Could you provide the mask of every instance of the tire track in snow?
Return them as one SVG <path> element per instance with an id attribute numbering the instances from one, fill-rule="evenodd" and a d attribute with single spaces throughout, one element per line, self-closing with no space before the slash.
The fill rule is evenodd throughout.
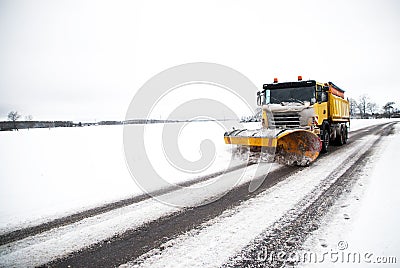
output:
<path id="1" fill-rule="evenodd" d="M 42 264 L 78 251 L 84 248 L 88 248 L 102 241 L 108 241 L 113 237 L 117 237 L 130 230 L 136 229 L 160 218 L 166 217 L 185 209 L 172 206 L 160 202 L 156 199 L 151 198 L 120 208 L 92 217 L 86 218 L 78 222 L 57 228 L 4 245 L 0 246 L 0 266 L 11 266 L 28 267 L 37 266 Z M 175 204 L 178 200 L 186 202 L 189 207 L 195 207 L 212 197 L 216 196 L 225 191 L 226 186 L 231 186 L 230 178 L 223 175 L 214 188 L 205 188 L 201 185 L 208 185 L 208 181 L 200 182 L 196 184 L 201 191 L 189 192 L 184 188 L 164 194 L 163 198 L 165 202 Z M 248 167 L 244 171 L 241 169 L 231 172 L 242 177 L 239 185 L 251 180 L 253 174 L 257 169 L 256 165 Z"/>
<path id="2" fill-rule="evenodd" d="M 173 186 L 166 189 L 162 189 L 151 193 L 152 194 L 144 194 L 121 200 L 80 212 L 60 218 L 38 225 L 17 230 L 0 235 L 0 246 L 23 239 L 27 237 L 36 235 L 50 230 L 56 228 L 75 223 L 86 218 L 92 217 L 117 209 L 131 205 L 145 200 L 150 198 L 168 193 L 179 189 L 179 187 L 189 187 L 197 183 L 206 181 L 226 173 L 238 170 L 256 164 L 253 162 L 249 162 L 238 165 L 226 170 L 217 172 L 188 181 L 176 185 L 178 186 Z"/>
<path id="3" fill-rule="evenodd" d="M 220 215 L 227 209 L 237 206 L 244 201 L 252 198 L 302 169 L 298 167 L 283 167 L 269 173 L 261 186 L 253 193 L 248 192 L 249 182 L 238 187 L 228 193 L 216 201 L 202 206 L 185 210 L 160 218 L 136 229 L 130 230 L 105 242 L 102 242 L 78 252 L 72 254 L 63 259 L 50 262 L 47 266 L 82 266 L 86 267 L 113 266 L 127 262 L 162 244 L 168 240 L 190 230 L 203 223 Z M 265 176 L 257 178 L 263 180 Z"/>

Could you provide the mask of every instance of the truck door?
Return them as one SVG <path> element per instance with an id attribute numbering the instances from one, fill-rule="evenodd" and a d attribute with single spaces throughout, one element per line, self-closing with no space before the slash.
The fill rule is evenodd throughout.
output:
<path id="1" fill-rule="evenodd" d="M 314 108 L 315 112 L 318 117 L 318 125 L 321 125 L 323 121 L 327 119 L 328 117 L 328 93 L 326 89 L 326 88 L 321 85 L 317 84 L 316 89 L 316 103 L 314 104 Z"/>

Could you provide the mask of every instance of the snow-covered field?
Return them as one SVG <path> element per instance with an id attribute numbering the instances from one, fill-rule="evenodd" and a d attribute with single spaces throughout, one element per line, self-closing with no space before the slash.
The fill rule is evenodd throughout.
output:
<path id="1" fill-rule="evenodd" d="M 125 164 L 123 152 L 121 126 L 102 127 L 66 128 L 24 130 L 9 132 L 0 132 L 0 160 L 2 164 L 0 186 L 0 230 L 8 229 L 32 221 L 40 222 L 63 215 L 67 213 L 126 196 L 140 193 L 130 176 Z"/>
<path id="2" fill-rule="evenodd" d="M 2 233 L 22 227 L 35 224 L 101 204 L 142 193 L 128 172 L 123 153 L 122 126 L 23 130 L 16 132 L 0 132 L 0 159 L 2 163 L 0 187 L 0 228 Z M 284 198 L 295 194 L 299 197 L 306 195 L 338 165 L 351 165 L 353 160 L 341 163 L 351 155 L 362 154 L 378 136 L 373 136 L 370 141 L 366 136 L 362 141 L 350 144 L 348 150 L 333 152 L 331 156 L 315 163 L 312 169 L 306 169 L 259 195 L 207 222 L 200 228 L 169 241 L 162 255 L 152 251 L 142 257 L 147 266 L 163 266 L 169 264 L 215 266 L 223 263 L 299 201 L 295 198 L 290 199 Z M 150 221 L 175 212 L 180 209 L 158 202 L 152 198 L 62 227 L 53 229 L 0 247 L 2 264 L 13 264 L 21 267 L 38 265 L 138 226 Z M 382 186 L 379 175 L 392 171 L 399 142 L 400 130 L 397 125 L 396 133 L 387 137 L 384 145 L 377 149 L 382 156 L 376 158 L 377 166 L 368 178 L 376 190 L 369 194 L 365 206 L 360 209 L 360 218 L 344 229 L 348 231 L 362 226 L 361 230 L 346 240 L 352 245 L 361 245 L 354 242 L 363 237 L 364 230 L 377 236 L 383 234 L 371 231 L 365 221 L 372 222 L 375 229 L 383 222 L 375 219 L 375 213 L 383 218 L 388 212 L 392 232 L 399 221 L 395 215 L 398 198 L 386 204 L 395 206 L 390 210 L 380 211 L 381 207 L 377 200 L 389 192 L 388 198 L 395 194 L 398 184 L 388 178 Z M 221 170 L 228 165 L 231 159 L 230 148 L 223 143 L 221 130 L 211 122 L 198 122 L 183 132 L 178 142 L 184 157 L 194 160 L 200 157 L 199 142 L 201 129 L 208 129 L 208 138 L 214 142 L 217 154 L 210 168 L 197 174 L 166 172 L 169 181 L 173 183 L 186 181 L 202 175 Z M 195 205 L 216 196 L 218 192 L 200 191 L 188 194 L 182 190 L 164 194 L 164 199 L 173 203 L 176 198 L 186 198 L 189 204 Z M 324 244 L 338 243 L 335 234 L 346 234 L 336 226 L 343 226 L 339 218 L 339 224 L 327 219 L 326 230 L 331 236 L 324 238 Z M 160 148 L 152 148 L 149 154 L 153 159 L 155 168 L 162 174 L 162 160 L 163 154 Z M 379 124 L 388 120 L 352 120 L 352 131 L 370 125 Z M 320 250 L 320 240 L 324 233 L 317 233 L 305 243 L 312 250 Z M 162 130 L 162 124 L 149 125 L 149 140 L 155 140 Z M 256 169 L 255 165 L 247 168 L 239 185 L 252 179 Z M 262 172 L 277 168 L 278 164 L 264 164 Z M 394 238 L 389 246 L 397 248 L 398 244 Z M 188 252 L 192 253 L 190 258 L 181 263 Z M 263 207 L 264 211 L 260 214 L 260 204 L 270 204 Z M 200 181 L 197 186 L 209 183 Z M 139 154 L 136 161 L 143 161 Z M 249 124 L 249 128 L 254 128 L 256 124 Z M 352 218 L 354 212 L 347 212 Z M 331 213 L 332 219 L 337 214 Z"/>
<path id="3" fill-rule="evenodd" d="M 359 129 L 374 125 L 383 123 L 391 121 L 391 119 L 351 119 L 350 126 L 350 131 L 355 131 Z"/>
<path id="4" fill-rule="evenodd" d="M 125 161 L 122 136 L 123 126 L 96 126 L 94 127 L 71 128 L 37 129 L 23 130 L 11 132 L 0 132 L 0 161 L 2 165 L 0 172 L 0 233 L 23 227 L 40 223 L 68 214 L 120 199 L 141 194 L 142 190 L 136 185 L 129 172 Z M 230 147 L 224 144 L 222 137 L 224 130 L 212 122 L 199 122 L 190 124 L 186 131 L 182 131 L 179 141 L 179 147 L 184 157 L 190 160 L 195 160 L 200 157 L 199 146 L 201 139 L 210 138 L 216 146 L 216 157 L 211 166 L 199 173 L 183 173 L 173 168 L 164 158 L 161 146 L 157 143 L 147 152 L 156 170 L 167 180 L 172 183 L 187 181 L 196 177 L 225 169 L 231 161 Z M 351 131 L 367 126 L 377 124 L 388 120 L 352 120 Z M 147 141 L 161 138 L 162 124 L 148 125 L 146 133 L 152 135 Z M 250 129 L 258 127 L 259 123 L 248 123 L 246 127 Z M 143 161 L 142 156 L 138 155 L 136 161 Z M 205 138 L 204 134 L 204 129 L 208 130 Z"/>

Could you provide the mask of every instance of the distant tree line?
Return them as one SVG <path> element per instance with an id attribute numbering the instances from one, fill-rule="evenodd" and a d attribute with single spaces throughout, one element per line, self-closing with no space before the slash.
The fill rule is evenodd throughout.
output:
<path id="1" fill-rule="evenodd" d="M 350 113 L 351 117 L 364 119 L 367 118 L 383 118 L 400 117 L 400 110 L 394 107 L 395 102 L 391 101 L 388 102 L 380 109 L 378 105 L 374 102 L 366 95 L 361 95 L 358 100 L 358 101 L 352 98 L 349 99 L 350 105 Z"/>
<path id="2" fill-rule="evenodd" d="M 16 122 L 8 121 L 0 121 L 0 131 L 18 130 L 20 129 L 41 128 L 45 128 L 66 127 L 70 127 L 79 126 L 78 124 L 74 123 L 71 121 L 14 121 Z"/>
<path id="3" fill-rule="evenodd" d="M 76 124 L 71 121 L 33 121 L 33 116 L 31 115 L 27 115 L 24 117 L 25 121 L 19 120 L 22 116 L 18 111 L 10 111 L 7 116 L 8 120 L 9 121 L 0 121 L 0 131 L 15 130 L 23 129 L 38 128 L 44 128 L 65 127 L 69 127 L 76 126 L 79 124 Z"/>
<path id="4" fill-rule="evenodd" d="M 0 121 L 0 131 L 13 130 L 23 129 L 38 128 L 43 128 L 66 127 L 82 127 L 86 126 L 109 125 L 114 125 L 137 124 L 144 124 L 167 123 L 187 122 L 196 121 L 198 122 L 203 121 L 211 121 L 211 119 L 195 119 L 197 120 L 187 119 L 174 120 L 168 119 L 133 119 L 121 121 L 111 121 L 89 122 L 80 122 L 76 123 L 71 121 L 34 121 L 32 115 L 28 115 L 24 117 L 25 121 L 18 120 L 21 118 L 21 114 L 17 111 L 12 111 L 8 113 L 8 121 Z"/>
<path id="5" fill-rule="evenodd" d="M 258 107 L 257 107 L 255 111 L 254 115 L 249 116 L 245 116 L 241 117 L 240 123 L 241 122 L 260 122 L 262 117 L 262 108 Z"/>

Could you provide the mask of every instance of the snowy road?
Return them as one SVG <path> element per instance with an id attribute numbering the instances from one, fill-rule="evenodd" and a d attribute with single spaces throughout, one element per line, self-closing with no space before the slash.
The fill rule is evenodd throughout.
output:
<path id="1" fill-rule="evenodd" d="M 0 236 L 0 267 L 26 267 L 47 264 L 51 266 L 93 267 L 132 266 L 164 267 L 191 266 L 214 267 L 224 265 L 229 266 L 260 265 L 260 253 L 265 251 L 296 250 L 304 241 L 308 234 L 319 227 L 319 220 L 329 209 L 337 198 L 357 180 L 357 173 L 364 167 L 383 137 L 393 134 L 394 123 L 386 123 L 351 132 L 349 143 L 343 147 L 332 147 L 330 153 L 321 157 L 308 168 L 286 167 L 274 164 L 270 172 L 259 188 L 254 192 L 249 192 L 249 184 L 256 171 L 255 165 L 243 165 L 228 171 L 232 176 L 246 168 L 244 179 L 233 189 L 223 197 L 209 204 L 191 209 L 183 209 L 166 205 L 146 196 L 140 196 L 79 213 L 37 226 L 14 231 Z M 178 189 L 167 189 L 160 193 L 166 200 L 185 199 L 194 206 L 218 194 L 218 192 L 201 192 L 196 195 L 191 195 Z M 211 175 L 187 182 L 187 185 L 200 185 L 219 177 L 219 172 Z M 260 180 L 265 179 L 262 172 L 254 177 Z"/>

